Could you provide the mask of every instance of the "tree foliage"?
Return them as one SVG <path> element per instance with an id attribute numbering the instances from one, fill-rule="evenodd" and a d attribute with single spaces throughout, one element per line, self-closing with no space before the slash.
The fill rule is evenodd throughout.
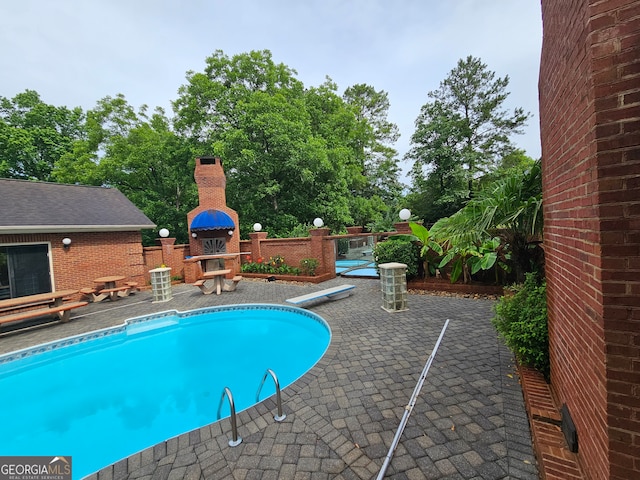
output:
<path id="1" fill-rule="evenodd" d="M 274 235 L 281 235 L 320 215 L 327 225 L 337 230 L 358 220 L 372 220 L 386 205 L 372 186 L 378 180 L 367 169 L 378 139 L 392 138 L 394 126 L 386 121 L 386 94 L 361 85 L 346 95 L 353 105 L 339 96 L 335 85 L 329 78 L 319 87 L 304 88 L 293 69 L 274 62 L 268 49 L 228 57 L 219 50 L 207 59 L 204 73 L 188 73 L 187 83 L 180 88 L 179 97 L 174 103 L 177 130 L 203 149 L 225 158 L 227 181 L 227 199 L 230 206 L 238 211 L 244 231 L 258 220 Z M 393 165 L 386 165 L 389 178 L 393 177 Z M 391 164 L 397 163 L 391 154 Z"/>
<path id="2" fill-rule="evenodd" d="M 27 90 L 11 99 L 0 97 L 0 177 L 48 181 L 52 181 L 52 172 L 58 159 L 74 150 L 74 143 L 84 137 L 84 115 L 81 109 L 77 108 L 71 110 L 65 107 L 57 107 L 43 103 L 36 91 Z"/>
<path id="3" fill-rule="evenodd" d="M 475 192 L 479 178 L 495 169 L 502 158 L 513 152 L 514 148 L 510 140 L 511 135 L 520 133 L 529 115 L 519 108 L 510 113 L 502 107 L 507 98 L 508 76 L 497 78 L 480 59 L 469 56 L 458 61 L 457 65 L 441 83 L 438 89 L 428 93 L 429 101 L 423 106 L 415 123 L 416 129 L 411 140 L 411 148 L 405 158 L 413 162 L 411 173 L 413 184 L 414 213 L 422 212 L 425 222 L 430 223 L 462 207 Z M 422 200 L 427 205 L 419 205 Z"/>
<path id="4" fill-rule="evenodd" d="M 188 241 L 186 218 L 187 213 L 197 205 L 197 191 L 193 178 L 194 161 L 191 145 L 172 130 L 171 122 L 160 109 L 148 116 L 144 106 L 137 113 L 121 94 L 114 98 L 106 97 L 100 100 L 95 108 L 87 113 L 87 134 L 84 140 L 75 144 L 74 154 L 67 154 L 59 160 L 53 173 L 56 180 L 68 183 L 76 182 L 117 188 L 159 226 L 168 228 L 180 244 Z M 152 245 L 157 233 L 143 230 L 143 242 Z"/>
<path id="5" fill-rule="evenodd" d="M 225 161 L 228 204 L 239 212 L 241 231 L 248 232 L 255 221 L 262 223 L 272 236 L 285 236 L 291 232 L 298 232 L 314 218 L 320 216 L 335 232 L 355 223 L 363 225 L 377 223 L 388 216 L 400 193 L 396 152 L 391 146 L 397 138 L 397 127 L 387 120 L 389 104 L 386 93 L 364 84 L 354 85 L 340 95 L 336 84 L 329 79 L 317 87 L 305 87 L 291 67 L 274 62 L 268 49 L 230 56 L 218 50 L 207 58 L 202 72 L 189 72 L 173 103 L 174 115 L 170 118 L 159 108 L 150 114 L 144 105 L 137 110 L 120 94 L 103 98 L 87 112 L 44 104 L 36 92 L 28 90 L 12 99 L 0 98 L 0 176 L 114 187 L 122 191 L 158 225 L 169 229 L 179 242 L 187 242 L 186 213 L 197 205 L 197 192 L 193 177 L 193 159 L 199 155 L 218 155 Z M 155 234 L 150 232 L 143 237 L 146 244 L 151 243 Z"/>

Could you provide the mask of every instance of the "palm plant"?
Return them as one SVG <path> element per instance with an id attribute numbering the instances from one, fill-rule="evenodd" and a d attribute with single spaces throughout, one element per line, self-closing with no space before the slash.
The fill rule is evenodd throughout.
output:
<path id="1" fill-rule="evenodd" d="M 423 263 L 423 269 L 426 275 L 434 275 L 438 264 L 433 254 L 441 255 L 443 254 L 443 250 L 441 246 L 433 237 L 428 229 L 422 225 L 414 222 L 409 222 L 409 226 L 413 234 L 400 234 L 389 237 L 391 239 L 407 239 L 411 241 L 420 243 L 420 258 Z"/>
<path id="2" fill-rule="evenodd" d="M 541 166 L 538 160 L 529 171 L 513 173 L 489 185 L 478 193 L 466 206 L 451 216 L 440 220 L 432 227 L 431 232 L 435 240 L 445 245 L 448 252 L 456 250 L 464 265 L 464 253 L 471 256 L 470 250 L 477 249 L 482 245 L 494 238 L 499 238 L 501 243 L 500 247 L 505 257 L 509 256 L 516 282 L 524 281 L 525 273 L 542 269 L 542 252 L 540 245 L 542 230 L 542 203 Z M 453 260 L 455 256 L 446 255 L 444 259 Z"/>

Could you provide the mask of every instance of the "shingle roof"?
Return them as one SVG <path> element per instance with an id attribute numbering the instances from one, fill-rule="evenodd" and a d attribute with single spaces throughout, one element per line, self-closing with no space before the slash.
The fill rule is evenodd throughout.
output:
<path id="1" fill-rule="evenodd" d="M 155 224 L 117 189 L 8 179 L 0 179 L 0 233 L 66 232 L 71 231 L 125 231 L 155 228 Z"/>

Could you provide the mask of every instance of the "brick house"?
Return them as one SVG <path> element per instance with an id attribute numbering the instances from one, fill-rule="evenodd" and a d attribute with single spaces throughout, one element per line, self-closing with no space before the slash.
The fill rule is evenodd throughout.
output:
<path id="1" fill-rule="evenodd" d="M 155 228 L 155 224 L 150 220 L 117 189 L 8 179 L 0 179 L 0 197 L 2 204 L 0 211 L 0 298 L 9 298 L 62 289 L 77 289 L 93 285 L 93 279 L 105 275 L 124 275 L 129 280 L 144 282 L 146 270 L 144 263 L 141 230 Z"/>

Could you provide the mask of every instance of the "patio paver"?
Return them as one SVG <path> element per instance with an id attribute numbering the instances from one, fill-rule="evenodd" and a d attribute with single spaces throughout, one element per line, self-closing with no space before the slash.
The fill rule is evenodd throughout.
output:
<path id="1" fill-rule="evenodd" d="M 173 438 L 112 465 L 89 477 L 95 479 L 371 479 L 377 476 L 421 372 L 447 317 L 450 323 L 385 477 L 396 479 L 539 479 L 528 421 L 512 355 L 502 343 L 490 322 L 493 301 L 426 295 L 409 295 L 407 311 L 391 313 L 383 311 L 379 280 L 349 278 L 348 283 L 357 285 L 349 298 L 313 305 L 309 309 L 323 317 L 332 328 L 332 341 L 325 355 L 310 372 L 281 392 L 287 418 L 281 423 L 274 422 L 275 403 L 272 397 L 238 414 L 239 433 L 244 442 L 232 449 L 227 443 L 232 434 L 228 419 Z M 215 305 L 247 303 L 286 303 L 284 299 L 308 293 L 319 286 L 275 282 L 241 281 L 236 291 L 217 296 L 201 294 L 199 288 L 189 285 L 174 286 L 173 300 L 152 304 L 150 292 L 144 291 L 112 303 L 93 304 L 78 311 L 70 322 L 0 336 L 0 353 L 121 323 L 124 319 L 165 310 L 185 310 Z M 326 288 L 346 283 L 339 278 L 321 284 Z"/>

